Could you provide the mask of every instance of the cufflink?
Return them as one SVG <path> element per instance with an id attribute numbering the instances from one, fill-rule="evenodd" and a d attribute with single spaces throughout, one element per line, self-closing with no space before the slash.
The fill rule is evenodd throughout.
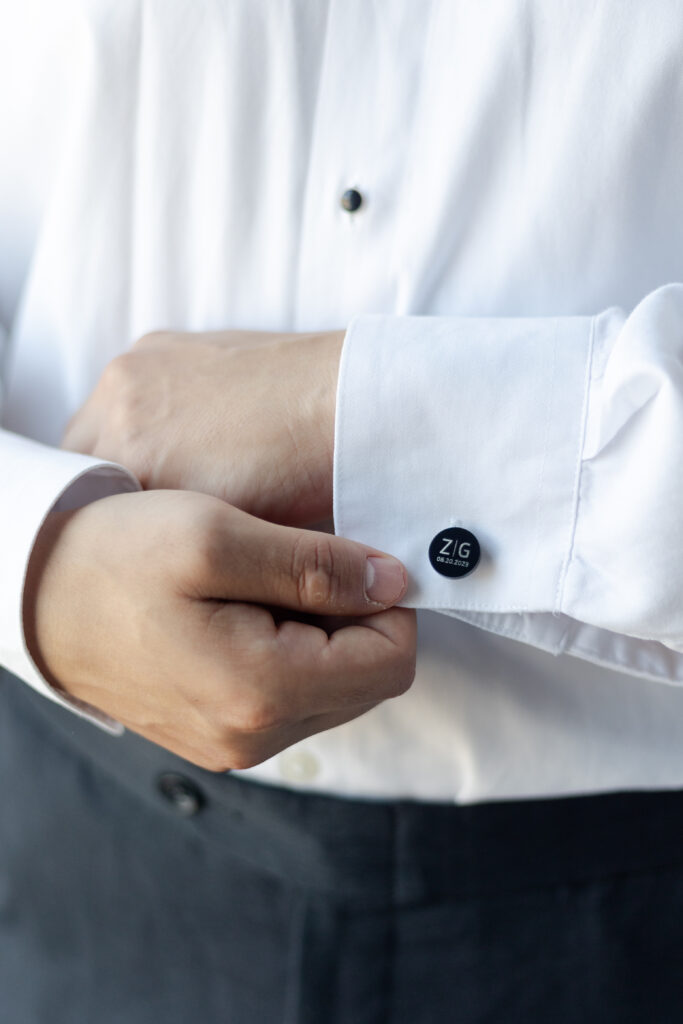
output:
<path id="1" fill-rule="evenodd" d="M 451 578 L 458 578 L 470 574 L 476 567 L 480 558 L 480 544 L 472 532 L 460 527 L 449 527 L 439 532 L 432 540 L 429 547 L 429 559 L 432 566 L 441 575 Z"/>

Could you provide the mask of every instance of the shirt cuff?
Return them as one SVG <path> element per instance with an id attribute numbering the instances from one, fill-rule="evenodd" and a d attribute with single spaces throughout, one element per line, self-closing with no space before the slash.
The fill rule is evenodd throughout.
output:
<path id="1" fill-rule="evenodd" d="M 570 549 L 576 510 L 577 484 L 593 348 L 593 318 L 484 319 L 366 315 L 355 318 L 347 330 L 340 367 L 335 437 L 334 512 L 337 532 L 398 556 L 408 568 L 410 583 L 405 605 L 462 613 L 518 613 L 556 610 Z M 439 532 L 452 526 L 470 530 L 480 542 L 481 558 L 475 572 L 459 579 L 437 573 L 428 556 L 430 544 Z"/>
<path id="2" fill-rule="evenodd" d="M 679 521 L 683 407 L 683 289 L 669 285 L 647 297 L 627 319 L 616 309 L 591 318 L 477 319 L 441 317 L 359 316 L 350 323 L 342 353 L 337 400 L 334 478 L 335 527 L 339 533 L 402 558 L 411 579 L 404 605 L 439 611 L 511 639 L 660 682 L 683 684 L 683 632 L 679 591 L 683 557 Z M 431 541 L 447 527 L 466 528 L 478 538 L 482 554 L 475 572 L 456 578 L 441 576 L 428 556 Z"/>
<path id="3" fill-rule="evenodd" d="M 94 707 L 57 691 L 41 673 L 29 653 L 25 637 L 22 610 L 26 569 L 39 531 L 51 511 L 73 509 L 113 494 L 141 490 L 138 480 L 123 466 L 51 447 L 0 429 L 0 479 L 2 483 L 2 500 L 0 504 L 0 663 L 47 697 L 114 734 L 122 733 L 124 727 Z"/>

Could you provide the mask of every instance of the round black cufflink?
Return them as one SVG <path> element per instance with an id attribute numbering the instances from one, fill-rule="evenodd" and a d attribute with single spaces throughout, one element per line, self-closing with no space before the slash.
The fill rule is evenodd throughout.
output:
<path id="1" fill-rule="evenodd" d="M 449 527 L 438 533 L 431 542 L 428 553 L 432 567 L 439 573 L 447 577 L 454 578 L 462 577 L 472 572 L 476 567 L 480 558 L 480 546 L 476 537 L 469 531 L 461 527 Z"/>

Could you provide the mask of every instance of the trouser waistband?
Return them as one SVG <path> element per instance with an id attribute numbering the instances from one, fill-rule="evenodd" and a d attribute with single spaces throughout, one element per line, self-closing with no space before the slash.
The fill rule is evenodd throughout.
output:
<path id="1" fill-rule="evenodd" d="M 462 806 L 404 801 L 390 802 L 351 799 L 294 791 L 255 783 L 230 775 L 207 773 L 131 732 L 114 738 L 31 691 L 26 685 L 0 670 L 0 703 L 3 715 L 10 715 L 12 728 L 24 729 L 31 743 L 57 741 L 110 777 L 113 785 L 122 785 L 150 806 L 150 828 L 156 813 L 176 815 L 179 826 L 200 841 L 219 844 L 231 855 L 300 887 L 371 907 L 495 895 L 680 864 L 683 859 L 683 792 L 626 793 L 504 802 Z M 169 774 L 177 777 L 175 789 L 166 785 Z"/>

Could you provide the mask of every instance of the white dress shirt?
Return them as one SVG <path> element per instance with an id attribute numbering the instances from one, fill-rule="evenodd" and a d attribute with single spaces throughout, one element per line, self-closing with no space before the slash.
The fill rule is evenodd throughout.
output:
<path id="1" fill-rule="evenodd" d="M 340 369 L 335 450 L 336 531 L 396 554 L 410 571 L 407 605 L 420 609 L 418 671 L 412 691 L 353 722 L 300 744 L 245 774 L 266 781 L 344 794 L 472 801 L 683 785 L 683 283 L 683 18 L 678 0 L 577 0 L 570 4 L 534 0 L 155 0 L 0 0 L 0 307 L 3 401 L 0 452 L 0 663 L 57 701 L 30 658 L 22 635 L 21 598 L 25 567 L 39 526 L 56 502 L 76 505 L 138 484 L 123 468 L 56 449 L 65 423 L 91 391 L 106 363 L 148 330 L 248 328 L 290 332 L 348 327 Z M 474 573 L 455 580 L 436 573 L 426 553 L 434 536 L 455 525 L 476 535 L 483 555 Z M 339 203 L 349 187 L 363 198 L 355 213 Z M 115 732 L 116 723 L 76 706 Z"/>

